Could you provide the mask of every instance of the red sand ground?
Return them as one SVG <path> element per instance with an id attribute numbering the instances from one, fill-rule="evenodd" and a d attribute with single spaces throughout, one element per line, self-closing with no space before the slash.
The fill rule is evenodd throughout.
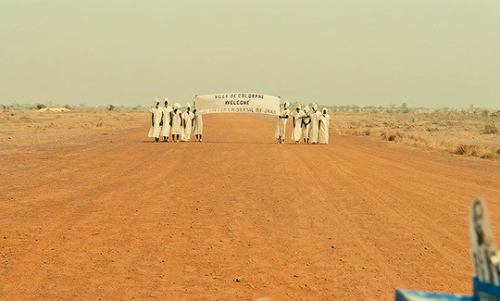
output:
<path id="1" fill-rule="evenodd" d="M 141 127 L 129 129 L 73 130 L 33 131 L 4 132 L 0 149 L 1 198 L 0 223 L 0 300 L 254 300 L 265 297 L 275 300 L 393 300 L 395 287 L 470 294 L 472 269 L 469 254 L 468 207 L 474 196 L 485 195 L 495 230 L 499 229 L 500 171 L 498 162 L 418 151 L 360 137 L 331 136 L 329 146 L 291 144 L 289 126 L 286 145 L 276 145 L 273 137 L 275 118 L 264 116 L 232 115 L 209 115 L 204 117 L 205 131 L 204 143 L 155 143 L 146 137 L 149 117 L 148 113 L 137 113 L 144 121 Z"/>

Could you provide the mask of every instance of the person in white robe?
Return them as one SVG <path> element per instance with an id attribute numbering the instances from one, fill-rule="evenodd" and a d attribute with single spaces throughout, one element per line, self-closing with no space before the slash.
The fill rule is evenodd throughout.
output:
<path id="1" fill-rule="evenodd" d="M 181 108 L 180 104 L 176 103 L 175 103 L 173 107 L 173 109 L 170 113 L 170 122 L 172 137 L 172 141 L 175 142 L 179 142 L 179 139 L 182 132 L 181 128 L 182 124 L 181 110 L 179 109 Z"/>
<path id="2" fill-rule="evenodd" d="M 329 135 L 330 115 L 329 117 L 327 108 L 323 108 L 322 113 L 319 120 L 319 137 L 318 139 L 320 144 L 328 144 L 329 140 Z"/>
<path id="3" fill-rule="evenodd" d="M 292 116 L 293 127 L 291 139 L 296 142 L 294 143 L 296 144 L 300 144 L 300 142 L 302 131 L 302 119 L 304 115 L 303 111 L 301 109 L 301 105 L 297 103 L 295 110 L 293 110 L 290 114 L 291 118 Z"/>
<path id="4" fill-rule="evenodd" d="M 163 112 L 162 108 L 160 106 L 160 101 L 156 98 L 155 105 L 150 111 L 152 114 L 152 124 L 149 131 L 148 136 L 149 137 L 154 137 L 156 142 L 160 141 L 159 140 L 160 133 L 161 129 L 163 116 L 162 117 Z"/>
<path id="5" fill-rule="evenodd" d="M 191 133 L 192 132 L 193 120 L 194 115 L 191 111 L 191 107 L 190 104 L 188 104 L 185 112 L 182 113 L 182 125 L 181 129 L 182 131 L 181 136 L 181 140 L 184 141 L 190 141 Z"/>
<path id="6" fill-rule="evenodd" d="M 286 124 L 290 114 L 289 106 L 289 102 L 285 101 L 280 111 L 280 116 L 279 114 L 278 119 L 275 131 L 275 136 L 278 140 L 278 144 L 284 144 L 284 140 L 286 132 Z"/>
<path id="7" fill-rule="evenodd" d="M 193 132 L 198 142 L 202 142 L 203 128 L 203 122 L 202 115 L 197 113 L 196 104 L 196 100 L 193 100 L 193 104 L 194 110 L 193 108 L 194 119 Z"/>
<path id="8" fill-rule="evenodd" d="M 303 111 L 304 114 L 303 115 L 301 124 L 303 139 L 304 143 L 309 143 L 309 136 L 311 119 L 310 114 L 311 111 L 308 105 L 307 104 Z"/>
<path id="9" fill-rule="evenodd" d="M 322 113 L 318 111 L 318 109 L 317 104 L 313 103 L 312 106 L 312 111 L 310 115 L 311 121 L 310 140 L 312 144 L 314 144 L 318 143 L 319 125 L 319 119 Z"/>
<path id="10" fill-rule="evenodd" d="M 170 121 L 171 116 L 170 111 L 171 113 L 172 109 L 168 104 L 168 98 L 165 98 L 164 103 L 164 105 L 162 109 L 163 111 L 163 122 L 162 129 L 160 135 L 161 136 L 163 136 L 164 140 L 164 142 L 168 142 L 170 134 L 170 128 L 171 130 Z"/>

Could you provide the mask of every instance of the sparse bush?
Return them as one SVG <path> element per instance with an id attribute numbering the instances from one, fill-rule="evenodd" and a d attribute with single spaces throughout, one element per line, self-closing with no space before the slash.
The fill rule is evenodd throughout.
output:
<path id="1" fill-rule="evenodd" d="M 477 149 L 475 145 L 469 145 L 461 144 L 459 145 L 458 145 L 454 153 L 458 155 L 462 155 L 477 156 Z"/>
<path id="2" fill-rule="evenodd" d="M 491 153 L 485 153 L 487 154 L 482 154 L 480 157 L 480 158 L 485 159 L 491 159 L 489 160 L 495 159 L 495 155 Z"/>
<path id="3" fill-rule="evenodd" d="M 112 111 L 116 108 L 112 105 L 109 105 L 108 110 L 108 111 Z"/>
<path id="4" fill-rule="evenodd" d="M 36 106 L 37 109 L 39 110 L 47 107 L 45 106 L 47 105 L 37 103 Z"/>
<path id="5" fill-rule="evenodd" d="M 466 145 L 460 144 L 462 145 L 457 146 L 457 147 L 454 153 L 458 155 L 462 155 L 466 153 L 468 148 Z"/>
<path id="6" fill-rule="evenodd" d="M 381 135 L 382 139 L 388 141 L 395 142 L 399 142 L 405 137 L 398 131 L 396 132 L 389 132 L 391 133 L 386 132 L 382 132 Z"/>
<path id="7" fill-rule="evenodd" d="M 486 124 L 484 129 L 483 134 L 497 134 L 498 132 L 498 130 L 494 123 L 488 123 L 490 124 Z"/>
<path id="8" fill-rule="evenodd" d="M 63 107 L 70 110 L 72 109 L 71 106 L 70 106 L 67 104 Z"/>

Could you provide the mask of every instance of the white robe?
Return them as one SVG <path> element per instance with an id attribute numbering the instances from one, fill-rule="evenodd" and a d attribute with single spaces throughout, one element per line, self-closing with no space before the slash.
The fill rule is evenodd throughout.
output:
<path id="1" fill-rule="evenodd" d="M 183 125 L 182 127 L 181 140 L 186 141 L 190 141 L 190 138 L 192 130 L 192 121 L 194 114 L 191 112 L 187 112 L 187 111 L 183 113 L 182 114 Z"/>
<path id="2" fill-rule="evenodd" d="M 279 118 L 278 116 L 278 119 L 275 131 L 275 138 L 279 138 L 280 137 L 284 138 L 285 137 L 286 129 L 287 118 Z M 289 109 L 284 109 L 282 108 L 279 116 L 284 117 L 288 117 L 290 113 Z"/>
<path id="3" fill-rule="evenodd" d="M 318 111 L 314 112 L 311 112 L 310 118 L 311 117 L 310 143 L 316 143 L 318 142 L 319 126 L 319 118 L 321 117 L 321 113 Z"/>
<path id="4" fill-rule="evenodd" d="M 302 134 L 305 139 L 309 138 L 310 125 L 311 119 L 309 115 L 304 113 L 304 115 L 302 119 Z"/>
<path id="5" fill-rule="evenodd" d="M 302 118 L 304 114 L 302 110 L 296 111 L 298 110 L 293 110 L 290 115 L 292 117 L 293 127 L 291 139 L 294 141 L 300 141 L 301 136 L 301 132 Z"/>
<path id="6" fill-rule="evenodd" d="M 162 119 L 162 112 L 163 112 L 162 108 L 158 107 L 159 108 L 153 107 L 150 111 L 152 114 L 152 126 L 151 126 L 149 131 L 148 136 L 149 137 L 159 138 L 161 129 L 160 123 Z"/>
<path id="7" fill-rule="evenodd" d="M 170 133 L 170 113 L 172 110 L 173 109 L 169 106 L 162 108 L 163 112 L 163 124 L 162 129 L 160 135 L 161 136 L 165 137 L 169 137 Z"/>
<path id="8" fill-rule="evenodd" d="M 176 111 L 178 112 L 171 111 L 172 115 L 171 120 L 172 124 L 171 131 L 172 135 L 181 135 L 182 132 L 181 127 L 181 111 L 179 110 Z"/>
<path id="9" fill-rule="evenodd" d="M 195 114 L 194 117 L 194 126 L 193 131 L 195 135 L 202 135 L 203 133 L 203 122 L 202 115 Z"/>
<path id="10" fill-rule="evenodd" d="M 327 113 L 327 115 L 321 115 L 320 120 L 319 139 L 319 143 L 322 144 L 328 144 L 329 138 L 329 131 L 330 117 Z"/>

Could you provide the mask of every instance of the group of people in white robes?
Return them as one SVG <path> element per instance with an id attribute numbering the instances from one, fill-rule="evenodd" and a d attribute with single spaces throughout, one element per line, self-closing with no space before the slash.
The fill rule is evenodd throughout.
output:
<path id="1" fill-rule="evenodd" d="M 196 114 L 196 110 L 191 111 L 191 107 L 189 103 L 183 113 L 181 110 L 181 104 L 175 103 L 172 108 L 168 104 L 168 98 L 165 98 L 163 106 L 160 106 L 160 102 L 157 98 L 154 106 L 150 111 L 152 114 L 152 124 L 149 131 L 148 136 L 154 138 L 157 143 L 162 135 L 165 142 L 169 142 L 170 133 L 171 134 L 173 142 L 186 141 L 190 141 L 193 132 L 198 142 L 202 142 L 203 126 L 202 115 Z"/>
<path id="2" fill-rule="evenodd" d="M 291 138 L 296 144 L 300 144 L 301 136 L 302 136 L 304 143 L 318 144 L 328 144 L 329 136 L 330 117 L 328 114 L 328 110 L 326 107 L 320 112 L 316 103 L 312 103 L 312 111 L 307 104 L 303 111 L 301 105 L 297 103 L 295 110 L 290 111 L 288 101 L 286 101 L 281 108 L 275 132 L 275 136 L 278 140 L 278 144 L 283 144 L 285 137 L 287 120 L 291 117 L 293 124 L 292 134 Z"/>

